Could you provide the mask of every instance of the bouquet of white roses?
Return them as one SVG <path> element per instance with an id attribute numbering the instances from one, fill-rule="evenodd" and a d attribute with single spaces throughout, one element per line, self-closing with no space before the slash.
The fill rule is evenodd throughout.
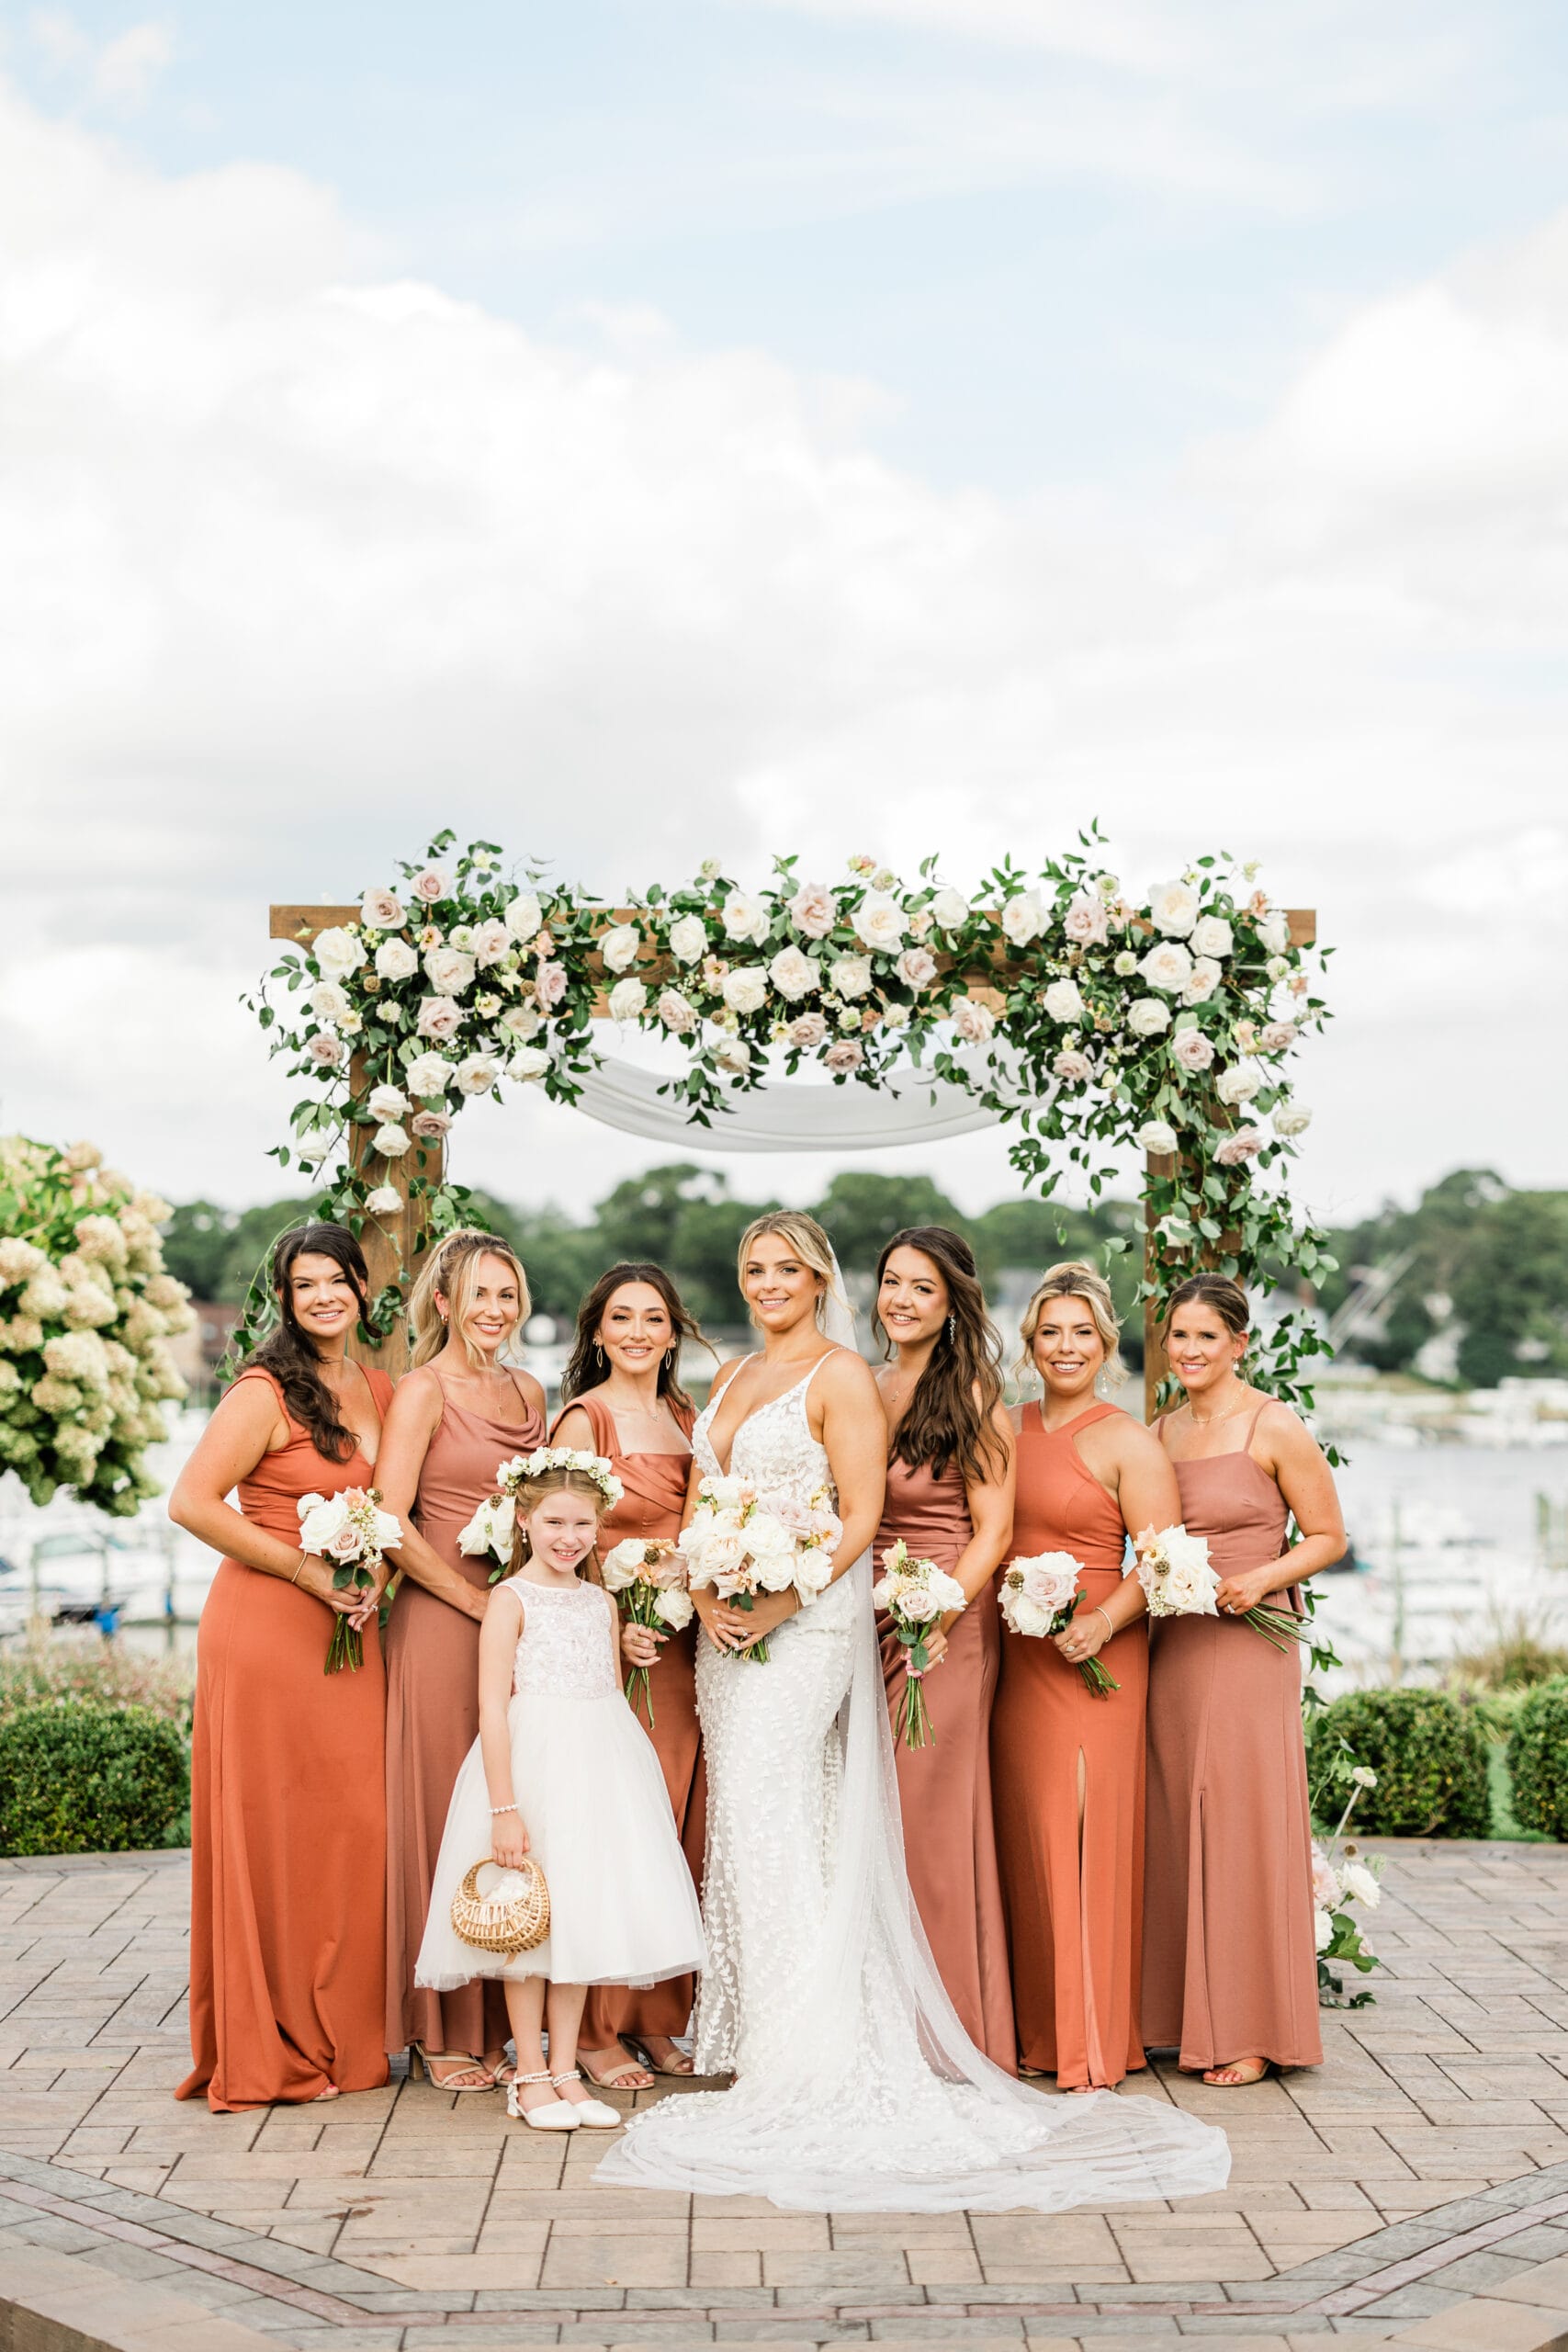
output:
<path id="1" fill-rule="evenodd" d="M 827 1487 L 820 1488 L 803 1505 L 788 1495 L 761 1493 L 751 1482 L 732 1476 L 703 1479 L 694 1515 L 678 1540 L 692 1588 L 709 1586 L 735 1609 L 750 1612 L 758 1592 L 780 1592 L 794 1587 L 805 1607 L 830 1582 L 834 1554 L 842 1535 L 841 1521 L 830 1508 Z M 758 1663 L 768 1660 L 768 1645 L 762 1637 L 739 1654 Z"/>
<path id="2" fill-rule="evenodd" d="M 466 1556 L 482 1556 L 489 1552 L 498 1565 L 490 1572 L 490 1584 L 497 1583 L 510 1569 L 515 1537 L 515 1498 L 523 1485 L 550 1470 L 570 1469 L 587 1475 L 598 1487 L 609 1510 L 622 1499 L 624 1489 L 604 1458 L 578 1449 L 543 1446 L 528 1456 L 515 1455 L 497 1464 L 495 1489 L 483 1500 L 457 1536 L 457 1549 Z"/>
<path id="3" fill-rule="evenodd" d="M 1004 1574 L 998 1599 L 1005 1621 L 1015 1633 L 1031 1637 L 1050 1637 L 1063 1632 L 1076 1613 L 1083 1598 L 1077 1585 L 1082 1565 L 1067 1552 L 1055 1552 L 1014 1560 Z M 1091 1694 L 1101 1698 L 1121 1688 L 1096 1657 L 1077 1661 L 1077 1670 Z"/>
<path id="4" fill-rule="evenodd" d="M 1218 1613 L 1215 1597 L 1222 1578 L 1210 1561 L 1207 1540 L 1189 1533 L 1182 1524 L 1159 1531 L 1145 1530 L 1134 1539 L 1135 1569 L 1145 1593 L 1150 1617 Z M 1282 1653 L 1288 1641 L 1310 1638 L 1306 1623 L 1291 1612 L 1260 1603 L 1240 1614 L 1239 1622 L 1248 1624 Z"/>
<path id="5" fill-rule="evenodd" d="M 1364 1790 L 1377 1786 L 1377 1774 L 1370 1768 L 1356 1764 L 1347 1750 L 1334 1759 L 1328 1777 L 1349 1791 L 1336 1827 L 1326 1841 L 1312 1841 L 1313 1891 L 1319 1996 L 1327 2005 L 1362 2007 L 1374 1997 L 1367 1989 L 1346 2000 L 1344 1981 L 1332 1963 L 1347 1962 L 1364 1974 L 1381 1963 L 1364 1941 L 1359 1923 L 1349 1914 L 1351 1903 L 1374 1910 L 1381 1901 L 1381 1857 L 1364 1860 L 1353 1842 L 1341 1842 L 1349 1816 Z M 1320 1798 L 1314 1791 L 1314 1811 Z"/>
<path id="6" fill-rule="evenodd" d="M 929 1559 L 912 1556 L 901 1538 L 882 1555 L 883 1577 L 873 1590 L 874 1607 L 889 1613 L 896 1636 L 908 1652 L 906 1677 L 895 1727 L 895 1737 L 914 1747 L 934 1743 L 935 1736 L 924 1694 L 922 1678 L 930 1664 L 927 1640 L 931 1625 L 942 1615 L 963 1611 L 967 1601 L 961 1583 Z"/>
<path id="7" fill-rule="evenodd" d="M 334 1590 L 367 1590 L 374 1584 L 387 1551 L 397 1548 L 403 1535 L 398 1518 L 381 1510 L 378 1489 L 346 1488 L 329 1498 L 309 1493 L 299 1503 L 300 1549 L 333 1564 Z M 324 1673 L 360 1668 L 363 1654 L 361 1634 L 344 1613 L 334 1613 Z"/>
<path id="8" fill-rule="evenodd" d="M 656 1630 L 679 1632 L 691 1623 L 694 1609 L 686 1587 L 686 1563 L 670 1541 L 630 1538 L 615 1544 L 600 1565 L 604 1587 L 615 1598 L 632 1623 Z M 626 1694 L 635 1710 L 640 1696 L 650 1731 L 655 1722 L 651 1695 L 650 1668 L 637 1666 L 626 1677 Z"/>

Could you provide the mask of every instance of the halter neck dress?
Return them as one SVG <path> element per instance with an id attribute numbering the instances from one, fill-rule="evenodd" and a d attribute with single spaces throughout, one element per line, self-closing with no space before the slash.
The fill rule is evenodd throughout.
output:
<path id="1" fill-rule="evenodd" d="M 189 2018 L 193 2066 L 175 2096 L 205 2096 L 214 2112 L 312 2099 L 331 2083 L 344 2092 L 375 2088 L 386 2080 L 379 1991 L 383 1963 L 386 1824 L 381 1763 L 386 1686 L 375 1619 L 364 1628 L 359 1671 L 322 1672 L 334 1613 L 305 1589 L 227 1557 L 219 1566 L 200 1616 L 192 1764 L 192 1916 Z M 240 1481 L 236 1498 L 244 1518 L 292 1546 L 299 1542 L 299 1499 L 374 1485 L 374 1467 L 360 1450 L 342 1464 L 321 1455 L 308 1431 L 288 1415 L 279 1382 L 256 1366 L 234 1383 L 267 1382 L 288 1425 L 288 1442 Z M 384 1420 L 393 1386 L 385 1372 L 366 1368 L 376 1408 Z"/>
<path id="2" fill-rule="evenodd" d="M 696 1623 L 667 1639 L 651 1679 L 654 1719 L 649 1735 L 661 1768 L 688 1868 L 700 1892 L 705 1826 L 705 1788 L 695 1695 Z M 620 1502 L 601 1521 L 599 1556 L 624 1539 L 673 1539 L 680 1532 L 691 1467 L 690 1441 L 694 1417 L 690 1408 L 671 1408 L 689 1450 L 677 1453 L 622 1452 L 613 1409 L 596 1389 L 577 1396 L 564 1410 L 581 1409 L 591 1423 L 594 1450 L 610 1461 L 625 1489 Z M 695 1999 L 695 1978 L 688 1973 L 638 1991 L 614 1985 L 595 1985 L 588 1994 L 580 2041 L 591 2052 L 608 2048 L 619 2035 L 678 2037 L 687 2032 Z"/>
<path id="3" fill-rule="evenodd" d="M 1016 2072 L 1016 2043 L 994 1822 L 988 1734 L 999 1668 L 1000 1624 L 994 1577 L 953 1623 L 945 1658 L 926 1682 L 935 1741 L 921 1749 L 894 1740 L 907 1867 L 920 1919 L 942 1983 L 970 2039 L 998 2066 Z M 952 1573 L 974 1535 L 964 1481 L 955 1463 L 936 1475 L 929 1464 L 915 1469 L 897 1458 L 889 1464 L 884 1516 L 873 1546 L 874 1564 L 901 1538 L 912 1553 Z M 894 1721 L 906 1683 L 907 1652 L 882 1618 L 878 1626 L 888 1704 Z"/>
<path id="4" fill-rule="evenodd" d="M 1021 2062 L 1027 2068 L 1055 2075 L 1061 2086 L 1111 2086 L 1145 2063 L 1138 2025 L 1144 1858 L 1145 1724 L 1148 1656 L 1146 1621 L 1140 1619 L 1108 1640 L 1097 1655 L 1120 1689 L 1097 1698 L 1051 1640 L 1003 1630 L 1000 1686 L 991 1725 L 998 1843 Z M 1083 1430 L 1122 1411 L 1111 1404 L 1096 1403 L 1058 1430 L 1046 1430 L 1038 1403 L 1023 1408 L 1019 1438 L 1013 1554 L 1018 1558 L 1062 1549 L 1080 1561 L 1080 1614 L 1107 1600 L 1122 1581 L 1126 1536 L 1120 1507 L 1084 1464 L 1076 1442 Z"/>
<path id="5" fill-rule="evenodd" d="M 476 1982 L 443 1993 L 415 1987 L 414 1973 L 452 1788 L 478 1729 L 479 1620 L 461 1612 L 405 1575 L 400 1578 L 386 1634 L 388 1692 L 385 1773 L 388 1819 L 388 1928 L 385 1966 L 386 2048 L 397 2052 L 417 2039 L 429 2052 L 480 2052 L 503 2047 L 511 2033 L 500 1988 Z M 483 1498 L 494 1491 L 498 1464 L 544 1442 L 545 1418 L 513 1386 L 519 1419 L 502 1420 L 457 1401 L 435 1374 L 442 1391 L 442 1412 L 422 1465 L 412 1517 L 424 1542 L 475 1590 L 487 1591 L 494 1559 L 461 1555 L 456 1539 Z"/>
<path id="6" fill-rule="evenodd" d="M 1301 1716 L 1302 1658 L 1294 1645 L 1283 1655 L 1237 1617 L 1164 1618 L 1153 1627 L 1148 1718 L 1148 1860 L 1145 1916 L 1143 2026 L 1148 2046 L 1177 2048 L 1184 2069 L 1209 2069 L 1248 2056 L 1292 2066 L 1322 2064 L 1313 1902 L 1310 1811 Z M 1251 1455 L 1260 1404 L 1233 1452 L 1174 1462 L 1188 1531 L 1208 1539 L 1212 1562 L 1222 1575 L 1243 1572 L 1283 1555 L 1289 1511 L 1277 1483 Z"/>

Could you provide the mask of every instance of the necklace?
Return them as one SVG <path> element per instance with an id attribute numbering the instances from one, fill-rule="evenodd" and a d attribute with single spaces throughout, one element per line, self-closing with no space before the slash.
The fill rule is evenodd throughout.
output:
<path id="1" fill-rule="evenodd" d="M 1188 1408 L 1191 1419 L 1195 1426 L 1206 1428 L 1234 1416 L 1247 1400 L 1244 1394 L 1237 1402 L 1222 1412 L 1205 1418 L 1198 1416 L 1190 1400 Z"/>

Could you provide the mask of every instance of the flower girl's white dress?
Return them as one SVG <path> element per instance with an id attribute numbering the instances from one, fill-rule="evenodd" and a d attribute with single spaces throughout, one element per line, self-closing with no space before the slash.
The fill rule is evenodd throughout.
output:
<path id="1" fill-rule="evenodd" d="M 623 1695 L 618 1672 L 615 1603 L 601 1587 L 587 1582 L 549 1588 L 518 1577 L 497 1589 L 513 1594 L 523 1611 L 508 1715 L 514 1796 L 551 1895 L 550 1930 L 543 1944 L 509 1961 L 463 1942 L 450 1926 L 451 1902 L 469 1867 L 491 1852 L 492 1816 L 479 1741 L 468 1750 L 452 1793 L 414 1977 L 417 1984 L 444 1992 L 481 1977 L 544 1976 L 559 1984 L 648 1984 L 703 1968 L 705 1948 L 695 1892 L 678 1838 L 663 1774 L 651 1742 Z"/>

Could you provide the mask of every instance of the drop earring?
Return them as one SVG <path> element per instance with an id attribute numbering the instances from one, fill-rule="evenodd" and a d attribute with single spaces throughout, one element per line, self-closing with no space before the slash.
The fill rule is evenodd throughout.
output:
<path id="1" fill-rule="evenodd" d="M 946 1319 L 947 1339 L 950 1346 L 954 1343 L 956 1332 L 956 1320 L 955 1314 L 950 1313 Z"/>
<path id="2" fill-rule="evenodd" d="M 596 1340 L 593 1344 L 594 1362 L 598 1368 L 603 1369 L 606 1361 L 604 1351 L 601 1343 Z"/>

